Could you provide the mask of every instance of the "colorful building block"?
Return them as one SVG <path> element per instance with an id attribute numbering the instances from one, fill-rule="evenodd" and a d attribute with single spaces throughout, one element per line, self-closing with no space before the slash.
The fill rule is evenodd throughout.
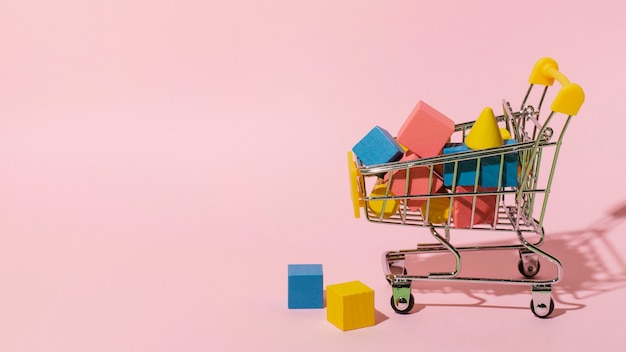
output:
<path id="1" fill-rule="evenodd" d="M 388 218 L 397 213 L 400 203 L 398 200 L 389 200 L 386 199 L 382 200 L 369 200 L 367 203 L 370 210 L 378 217 Z M 387 184 L 381 184 L 375 185 L 370 194 L 371 199 L 372 198 L 391 196 L 395 196 L 393 192 L 387 191 Z"/>
<path id="2" fill-rule="evenodd" d="M 388 131 L 378 126 L 376 126 L 365 135 L 352 149 L 353 152 L 364 165 L 373 165 L 396 161 L 400 159 L 404 155 L 404 150 Z"/>
<path id="3" fill-rule="evenodd" d="M 455 125 L 454 121 L 450 119 L 424 102 L 419 101 L 401 127 L 397 135 L 397 141 L 406 147 L 410 151 L 424 158 L 437 156 L 454 131 Z"/>
<path id="4" fill-rule="evenodd" d="M 518 152 L 512 152 L 503 155 L 486 158 L 483 159 L 481 167 L 480 178 L 480 187 L 498 187 L 498 179 L 500 175 L 500 169 L 502 156 L 504 159 L 502 166 L 501 183 L 500 187 L 516 187 L 518 184 Z M 505 145 L 515 144 L 515 140 L 509 139 L 504 142 Z"/>
<path id="5" fill-rule="evenodd" d="M 496 195 L 481 195 L 476 197 L 472 196 L 455 196 L 453 203 L 453 223 L 455 228 L 468 228 L 472 225 L 481 224 L 488 224 L 493 223 L 498 200 Z M 454 193 L 461 193 L 474 192 L 474 186 L 457 186 Z M 476 192 L 486 192 L 495 191 L 495 188 L 486 188 L 478 187 Z M 472 211 L 474 208 L 474 216 L 472 222 Z"/>
<path id="6" fill-rule="evenodd" d="M 498 186 L 498 178 L 500 171 L 501 155 L 487 157 L 481 158 L 478 180 L 481 187 L 489 188 Z M 455 186 L 474 186 L 476 183 L 477 159 L 471 159 L 458 162 Z M 512 152 L 504 155 L 504 163 L 502 173 L 502 178 L 501 187 L 510 187 L 517 186 L 518 158 L 517 152 Z M 453 184 L 455 162 L 443 164 L 444 173 L 443 177 L 444 185 L 450 188 Z M 466 146 L 468 145 L 457 143 L 452 143 L 443 148 L 443 154 L 445 155 L 464 152 L 472 150 Z M 506 140 L 504 144 L 514 144 L 515 140 Z"/>
<path id="7" fill-rule="evenodd" d="M 466 145 L 471 149 L 475 150 L 493 148 L 497 147 L 502 145 L 503 141 L 502 135 L 496 118 L 491 108 L 487 107 L 482 111 L 480 115 L 474 123 L 465 140 Z"/>
<path id="8" fill-rule="evenodd" d="M 503 143 L 507 140 L 510 139 L 512 139 L 511 133 L 507 130 L 508 129 L 503 127 L 499 129 L 502 137 Z"/>
<path id="9" fill-rule="evenodd" d="M 432 198 L 430 202 L 425 202 L 421 207 L 421 212 L 423 217 L 429 222 L 433 224 L 441 224 L 447 222 L 449 218 L 451 205 L 452 203 L 450 197 L 443 197 L 441 198 Z"/>
<path id="10" fill-rule="evenodd" d="M 307 308 L 323 308 L 323 273 L 321 264 L 288 264 L 288 308 L 292 309 Z"/>
<path id="11" fill-rule="evenodd" d="M 455 163 L 456 165 L 456 182 L 454 186 L 474 186 L 477 181 L 477 159 L 470 159 L 461 161 L 448 163 L 444 163 L 443 168 L 443 181 L 445 186 L 449 187 L 453 186 L 453 183 L 455 172 Z M 443 149 L 443 154 L 445 155 L 471 151 L 465 144 L 459 143 L 448 143 Z"/>
<path id="12" fill-rule="evenodd" d="M 441 176 L 434 171 L 430 182 L 430 167 L 414 167 L 409 169 L 408 182 L 407 188 L 407 169 L 402 169 L 394 171 L 391 178 L 390 191 L 397 196 L 422 195 L 435 193 L 444 185 Z M 404 201 L 411 211 L 417 211 L 427 199 L 423 198 L 414 198 Z M 416 154 L 408 153 L 399 161 L 402 162 L 420 159 Z M 385 180 L 389 181 L 388 174 Z M 430 190 L 429 187 L 429 181 L 430 183 Z"/>
<path id="13" fill-rule="evenodd" d="M 340 329 L 344 331 L 367 327 L 375 325 L 374 290 L 359 281 L 348 282 L 326 286 L 327 306 L 327 320 Z"/>

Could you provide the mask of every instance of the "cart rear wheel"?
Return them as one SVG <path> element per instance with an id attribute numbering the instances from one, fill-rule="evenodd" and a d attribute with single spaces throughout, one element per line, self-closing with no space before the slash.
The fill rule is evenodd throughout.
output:
<path id="1" fill-rule="evenodd" d="M 538 273 L 540 269 L 540 262 L 538 261 L 537 260 L 536 265 L 529 265 L 525 267 L 523 261 L 520 259 L 518 263 L 518 269 L 521 274 L 526 277 L 529 278 L 533 277 L 538 274 Z"/>
<path id="2" fill-rule="evenodd" d="M 538 304 L 536 308 L 533 300 L 531 298 L 530 306 L 531 310 L 535 316 L 536 316 L 540 318 L 546 318 L 553 312 L 554 308 L 554 302 L 552 298 L 550 298 L 550 302 L 548 306 L 544 304 Z"/>
<path id="3" fill-rule="evenodd" d="M 405 314 L 409 313 L 412 309 L 414 305 L 414 298 L 413 294 L 410 294 L 409 297 L 408 301 L 404 298 L 400 298 L 397 303 L 394 299 L 393 294 L 390 301 L 391 305 L 391 306 L 395 312 L 401 314 Z"/>

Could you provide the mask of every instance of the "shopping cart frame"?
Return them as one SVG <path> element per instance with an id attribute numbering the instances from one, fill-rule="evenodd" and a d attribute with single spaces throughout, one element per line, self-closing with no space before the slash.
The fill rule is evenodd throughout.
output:
<path id="1" fill-rule="evenodd" d="M 530 84 L 518 111 L 514 111 L 506 100 L 502 102 L 503 114 L 495 118 L 510 133 L 515 143 L 494 148 L 475 150 L 408 161 L 365 166 L 349 151 L 348 158 L 352 196 L 355 217 L 360 217 L 360 209 L 363 208 L 366 219 L 371 222 L 428 228 L 435 242 L 418 244 L 416 248 L 384 252 L 382 256 L 383 270 L 386 279 L 392 286 L 391 306 L 395 312 L 402 314 L 410 313 L 414 305 L 414 297 L 411 291 L 411 282 L 416 281 L 442 281 L 473 282 L 525 285 L 531 286 L 531 311 L 538 317 L 547 318 L 554 311 L 554 301 L 551 296 L 552 286 L 561 280 L 563 267 L 558 259 L 540 248 L 545 239 L 544 222 L 550 191 L 564 135 L 571 120 L 578 112 L 584 100 L 584 93 L 581 87 L 569 81 L 559 70 L 556 62 L 549 58 L 541 58 L 536 62 L 529 79 Z M 515 250 L 519 252 L 518 268 L 522 278 L 484 277 L 460 276 L 463 261 L 460 253 L 471 251 L 488 251 L 492 250 Z M 473 188 L 474 192 L 455 192 L 459 163 L 470 160 L 477 162 L 476 175 L 480 174 L 482 163 L 488 159 L 499 158 L 500 165 L 498 186 L 487 191 L 479 188 L 478 175 Z M 471 222 L 468 228 L 455 228 L 451 216 L 442 223 L 431 223 L 429 214 L 434 198 L 449 198 L 449 214 L 456 199 L 472 199 Z M 423 254 L 427 253 L 448 253 L 453 255 L 455 264 L 451 271 L 431 272 L 425 275 L 409 275 L 405 265 L 406 255 Z M 453 245 L 450 234 L 451 230 L 512 232 L 516 234 L 516 243 L 462 245 Z M 429 173 L 428 191 L 420 194 L 411 194 L 407 186 L 403 195 L 392 194 L 389 189 L 394 172 L 402 170 L 408 184 L 410 172 L 419 168 Z M 497 203 L 492 223 L 474 224 L 477 198 L 486 196 L 496 197 Z M 505 157 L 515 153 L 519 162 L 517 186 L 503 186 L 501 182 Z M 452 179 L 454 183 L 443 192 L 433 192 L 430 187 L 445 164 L 454 166 Z M 541 109 L 549 88 L 556 79 L 562 86 L 554 98 L 547 117 L 542 116 Z M 463 142 L 475 121 L 456 124 L 451 140 Z M 540 258 L 552 263 L 556 269 L 554 277 L 540 279 L 535 277 L 540 269 Z M 398 211 L 390 215 L 374 212 L 371 206 L 375 201 L 380 209 L 392 202 L 399 204 Z M 385 195 L 367 193 L 368 183 L 383 184 L 383 176 L 387 185 Z M 537 86 L 543 86 L 536 106 L 529 104 L 529 99 Z M 418 199 L 425 203 L 419 211 L 412 211 L 407 205 L 408 201 Z M 551 165 L 546 175 L 543 171 L 542 165 L 547 162 Z"/>

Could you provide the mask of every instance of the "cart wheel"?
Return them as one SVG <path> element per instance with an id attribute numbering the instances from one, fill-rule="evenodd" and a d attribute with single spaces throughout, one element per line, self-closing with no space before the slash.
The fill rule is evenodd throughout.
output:
<path id="1" fill-rule="evenodd" d="M 408 303 L 405 298 L 400 298 L 397 304 L 396 303 L 392 294 L 391 301 L 390 299 L 391 306 L 395 312 L 401 314 L 405 314 L 409 313 L 412 309 L 414 305 L 414 297 L 412 293 L 411 295 L 410 293 Z"/>
<path id="2" fill-rule="evenodd" d="M 540 269 L 540 262 L 537 261 L 535 266 L 531 265 L 526 266 L 525 268 L 521 259 L 520 259 L 518 263 L 518 269 L 521 274 L 526 277 L 529 278 L 533 277 L 538 274 L 538 273 Z"/>
<path id="3" fill-rule="evenodd" d="M 531 310 L 535 316 L 539 317 L 540 318 L 546 318 L 553 312 L 554 308 L 554 302 L 552 298 L 550 298 L 550 300 L 549 307 L 544 304 L 540 304 L 536 307 L 533 300 L 531 298 L 530 306 Z"/>

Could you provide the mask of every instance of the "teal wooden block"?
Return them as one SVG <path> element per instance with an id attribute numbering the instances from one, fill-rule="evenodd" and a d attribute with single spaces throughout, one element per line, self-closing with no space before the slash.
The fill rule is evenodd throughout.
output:
<path id="1" fill-rule="evenodd" d="M 288 308 L 292 309 L 313 308 L 323 308 L 323 269 L 321 264 L 288 264 Z"/>
<path id="2" fill-rule="evenodd" d="M 476 182 L 477 159 L 471 159 L 457 162 L 456 177 L 456 181 L 455 186 L 474 186 Z M 444 179 L 444 186 L 451 187 L 453 184 L 455 169 L 455 163 L 446 163 L 443 165 Z M 454 154 L 469 151 L 471 150 L 465 144 L 459 143 L 452 144 L 447 144 L 443 149 L 443 155 Z"/>
<path id="3" fill-rule="evenodd" d="M 373 165 L 386 163 L 400 160 L 404 154 L 404 150 L 388 131 L 378 126 L 376 126 L 351 149 L 361 162 L 365 165 Z"/>
<path id="4" fill-rule="evenodd" d="M 499 177 L 500 175 L 501 182 L 500 187 L 516 187 L 518 184 L 518 152 L 512 152 L 503 155 L 483 158 L 481 163 L 480 182 L 480 186 L 487 188 L 497 187 Z M 507 145 L 515 144 L 515 140 L 510 139 L 503 142 Z"/>
<path id="5" fill-rule="evenodd" d="M 506 154 L 480 158 L 480 165 L 478 165 L 478 159 L 471 159 L 458 162 L 456 177 L 456 186 L 474 186 L 476 183 L 476 173 L 478 169 L 478 186 L 485 188 L 493 188 L 498 186 L 498 180 L 501 175 L 501 187 L 513 187 L 517 186 L 518 163 L 518 152 L 512 152 Z M 455 144 L 448 144 L 443 150 L 443 154 L 445 155 L 471 151 L 465 144 L 457 143 Z M 443 168 L 444 170 L 444 185 L 448 187 L 452 186 L 454 175 L 454 167 L 455 163 L 445 163 Z M 515 140 L 510 139 L 504 141 L 506 145 L 514 144 Z M 500 170 L 502 160 L 503 158 L 502 170 Z"/>

